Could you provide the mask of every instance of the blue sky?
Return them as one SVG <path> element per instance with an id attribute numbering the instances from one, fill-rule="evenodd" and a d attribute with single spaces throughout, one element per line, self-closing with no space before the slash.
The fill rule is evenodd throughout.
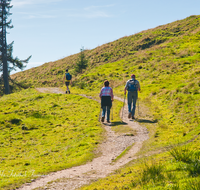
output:
<path id="1" fill-rule="evenodd" d="M 9 18 L 14 26 L 14 29 L 8 29 L 7 39 L 7 43 L 14 41 L 13 55 L 25 60 L 29 55 L 33 55 L 29 62 L 26 69 L 27 69 L 41 65 L 47 62 L 54 61 L 79 52 L 81 47 L 88 49 L 93 49 L 98 46 L 118 39 L 122 37 L 131 35 L 139 32 L 175 21 L 180 20 L 192 15 L 200 15 L 200 0 L 12 0 L 10 4 L 14 6 L 9 10 L 12 14 Z"/>

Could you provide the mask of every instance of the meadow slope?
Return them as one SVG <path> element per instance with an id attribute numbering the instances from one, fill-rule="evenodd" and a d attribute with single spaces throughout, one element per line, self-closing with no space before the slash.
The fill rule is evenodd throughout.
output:
<path id="1" fill-rule="evenodd" d="M 108 79 L 114 89 L 114 93 L 123 98 L 123 90 L 126 80 L 130 78 L 130 74 L 134 73 L 141 84 L 142 92 L 140 95 L 140 103 L 144 104 L 149 107 L 154 117 L 153 122 L 156 123 L 156 127 L 150 123 L 145 122 L 144 118 L 138 118 L 138 122 L 145 125 L 151 134 L 149 140 L 145 142 L 140 154 L 142 156 L 150 151 L 154 151 L 159 149 L 170 148 L 170 152 L 159 154 L 148 159 L 135 161 L 112 176 L 101 180 L 84 189 L 171 189 L 187 189 L 198 188 L 199 180 L 199 161 L 200 107 L 200 48 L 199 44 L 200 34 L 200 16 L 190 16 L 188 18 L 164 25 L 129 36 L 120 39 L 103 45 L 92 50 L 86 50 L 85 53 L 89 61 L 89 67 L 81 74 L 75 74 L 74 67 L 79 54 L 73 55 L 57 61 L 45 64 L 39 67 L 18 73 L 11 77 L 24 84 L 30 87 L 51 86 L 62 86 L 62 79 L 66 67 L 68 67 L 73 76 L 73 87 L 71 91 L 79 93 L 97 96 L 104 80 Z"/>

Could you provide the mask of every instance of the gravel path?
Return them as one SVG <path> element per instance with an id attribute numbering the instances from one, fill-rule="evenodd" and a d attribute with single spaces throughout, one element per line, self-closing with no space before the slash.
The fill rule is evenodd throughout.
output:
<path id="1" fill-rule="evenodd" d="M 137 134 L 134 136 L 117 135 L 111 130 L 111 126 L 104 124 L 101 126 L 105 128 L 107 133 L 104 142 L 100 146 L 98 150 L 101 154 L 101 156 L 93 159 L 93 161 L 87 163 L 87 164 L 56 172 L 50 174 L 37 179 L 31 183 L 24 184 L 19 190 L 41 189 L 73 190 L 78 188 L 83 185 L 88 184 L 100 178 L 103 178 L 107 176 L 112 172 L 134 159 L 136 158 L 135 155 L 140 149 L 142 146 L 143 141 L 148 140 L 148 133 L 147 129 L 141 126 L 136 122 L 127 118 L 128 113 L 127 106 L 125 106 L 123 112 L 123 122 L 128 125 L 133 129 L 137 131 Z M 65 93 L 61 89 L 57 88 L 37 88 L 38 91 L 45 93 Z M 123 152 L 127 147 L 132 145 L 134 143 L 132 147 L 123 157 L 119 159 L 115 162 L 112 161 Z M 124 101 L 123 99 L 116 97 L 114 98 L 120 101 Z M 92 98 L 93 97 L 87 97 Z"/>

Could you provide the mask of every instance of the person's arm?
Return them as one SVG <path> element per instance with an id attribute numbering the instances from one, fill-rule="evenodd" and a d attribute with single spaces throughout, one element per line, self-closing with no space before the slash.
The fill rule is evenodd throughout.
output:
<path id="1" fill-rule="evenodd" d="M 128 87 L 128 82 L 127 80 L 124 90 L 124 94 L 126 95 L 127 85 Z"/>
<path id="2" fill-rule="evenodd" d="M 138 81 L 138 91 L 140 91 L 141 93 L 140 83 Z"/>
<path id="3" fill-rule="evenodd" d="M 114 97 L 112 87 L 111 90 L 111 100 L 114 101 Z"/>
<path id="4" fill-rule="evenodd" d="M 66 76 L 64 74 L 63 80 L 63 84 L 64 84 Z"/>
<path id="5" fill-rule="evenodd" d="M 102 92 L 102 88 L 99 95 L 99 96 L 101 100 Z"/>
<path id="6" fill-rule="evenodd" d="M 72 86 L 72 75 L 71 77 L 70 83 Z"/>
<path id="7" fill-rule="evenodd" d="M 127 90 L 125 86 L 124 91 L 125 96 L 126 94 L 126 90 Z"/>

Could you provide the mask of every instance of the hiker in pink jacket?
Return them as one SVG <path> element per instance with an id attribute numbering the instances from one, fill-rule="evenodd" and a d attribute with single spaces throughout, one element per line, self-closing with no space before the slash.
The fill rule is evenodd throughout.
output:
<path id="1" fill-rule="evenodd" d="M 102 114 L 101 122 L 104 122 L 105 116 L 106 111 L 107 113 L 107 122 L 110 123 L 110 110 L 112 106 L 112 102 L 114 97 L 112 88 L 110 87 L 109 86 L 109 82 L 107 79 L 104 83 L 104 87 L 102 88 L 100 93 L 99 96 L 101 98 L 101 102 Z"/>

